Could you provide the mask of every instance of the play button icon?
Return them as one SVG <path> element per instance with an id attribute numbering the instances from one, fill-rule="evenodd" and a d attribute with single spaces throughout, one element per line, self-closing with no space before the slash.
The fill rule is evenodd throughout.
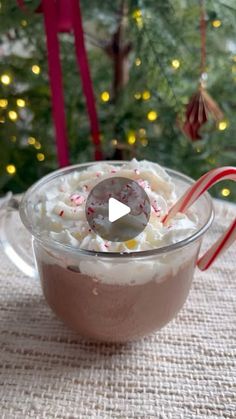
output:
<path id="1" fill-rule="evenodd" d="M 131 179 L 115 176 L 113 176 L 98 183 L 90 192 L 87 199 L 85 208 L 87 220 L 92 230 L 101 237 L 106 240 L 116 242 L 123 242 L 134 238 L 140 234 L 145 228 L 148 223 L 151 209 L 149 199 L 143 187 L 137 182 Z"/>
<path id="2" fill-rule="evenodd" d="M 126 205 L 114 198 L 109 198 L 108 205 L 108 218 L 110 222 L 114 222 L 126 215 L 130 213 L 131 209 Z"/>

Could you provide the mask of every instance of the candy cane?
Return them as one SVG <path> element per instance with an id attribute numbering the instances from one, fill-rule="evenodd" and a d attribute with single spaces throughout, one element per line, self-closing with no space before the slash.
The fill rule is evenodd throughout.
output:
<path id="1" fill-rule="evenodd" d="M 209 268 L 215 259 L 227 249 L 236 239 L 236 219 L 235 219 L 228 229 L 203 256 L 199 259 L 197 263 L 198 267 L 202 270 L 205 270 Z"/>
<path id="2" fill-rule="evenodd" d="M 228 179 L 236 181 L 236 167 L 231 167 L 230 166 L 211 170 L 194 183 L 174 205 L 170 210 L 168 214 L 163 218 L 163 223 L 165 224 L 179 212 L 184 212 L 207 190 L 220 181 Z M 206 253 L 199 259 L 197 263 L 198 267 L 202 270 L 208 269 L 215 259 L 227 249 L 236 239 L 236 218 L 226 231 Z"/>

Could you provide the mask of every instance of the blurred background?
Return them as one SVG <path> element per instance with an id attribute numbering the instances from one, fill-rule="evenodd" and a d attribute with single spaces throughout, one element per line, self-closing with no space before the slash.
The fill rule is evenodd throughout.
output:
<path id="1" fill-rule="evenodd" d="M 193 0 L 149 0 L 145 1 L 129 0 L 89 0 L 82 0 L 81 5 L 85 37 L 100 126 L 100 136 L 104 159 L 148 159 L 178 170 L 196 178 L 212 168 L 223 165 L 236 165 L 236 0 L 208 0 L 204 2 Z M 21 192 L 42 176 L 58 167 L 53 121 L 51 111 L 51 99 L 43 15 L 35 12 L 40 1 L 25 1 L 27 12 L 14 0 L 7 1 L 0 0 L 0 196 L 8 191 Z M 59 33 L 70 160 L 72 164 L 93 160 L 94 156 L 87 113 L 75 56 L 73 36 L 69 33 Z M 225 182 L 213 187 L 213 195 L 223 199 L 236 200 L 236 184 Z M 201 97 L 192 97 L 198 91 L 200 75 L 210 97 L 205 98 L 206 113 L 202 108 Z M 190 125 L 196 123 L 191 114 L 194 105 L 198 113 L 197 129 Z M 206 33 L 206 43 L 202 44 L 204 36 L 201 18 L 203 7 Z M 201 69 L 201 58 L 206 48 L 204 73 Z"/>

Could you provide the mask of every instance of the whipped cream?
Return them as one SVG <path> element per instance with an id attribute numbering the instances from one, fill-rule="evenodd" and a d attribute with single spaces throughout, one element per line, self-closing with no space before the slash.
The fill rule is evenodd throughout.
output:
<path id="1" fill-rule="evenodd" d="M 171 178 L 163 168 L 157 164 L 145 160 L 141 161 L 133 160 L 120 166 L 116 166 L 105 162 L 94 164 L 82 171 L 76 171 L 60 177 L 53 181 L 49 188 L 45 188 L 40 194 L 38 201 L 35 207 L 35 220 L 42 236 L 63 244 L 68 244 L 76 248 L 106 252 L 130 252 L 154 249 L 178 242 L 189 236 L 196 230 L 198 221 L 196 215 L 191 212 L 187 214 L 178 213 L 167 226 L 162 224 L 162 218 L 177 199 L 174 184 Z M 143 187 L 149 198 L 151 205 L 151 213 L 149 222 L 145 229 L 134 239 L 124 242 L 113 242 L 105 240 L 92 231 L 86 219 L 85 208 L 86 200 L 90 192 L 96 184 L 105 179 L 118 176 L 133 179 Z"/>

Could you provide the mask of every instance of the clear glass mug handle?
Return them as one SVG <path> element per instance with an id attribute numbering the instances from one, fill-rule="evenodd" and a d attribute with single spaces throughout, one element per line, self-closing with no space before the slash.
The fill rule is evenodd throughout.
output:
<path id="1" fill-rule="evenodd" d="M 28 231 L 24 227 L 20 220 L 18 208 L 19 208 L 19 201 L 13 197 L 10 191 L 5 198 L 1 200 L 0 205 L 0 243 L 5 253 L 17 268 L 29 277 L 36 278 L 38 277 L 38 273 L 35 264 L 32 246 L 32 237 Z"/>

